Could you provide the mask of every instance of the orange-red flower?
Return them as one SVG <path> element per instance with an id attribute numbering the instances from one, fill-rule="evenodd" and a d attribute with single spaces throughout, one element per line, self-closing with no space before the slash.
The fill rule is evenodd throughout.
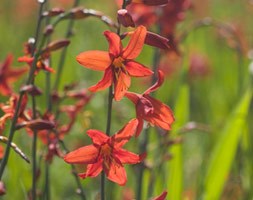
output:
<path id="1" fill-rule="evenodd" d="M 114 135 L 110 137 L 104 133 L 100 131 L 96 130 L 88 130 L 87 132 L 88 136 L 92 138 L 93 144 L 91 145 L 85 146 L 78 149 L 67 154 L 64 159 L 67 163 L 78 164 L 88 164 L 86 172 L 78 175 L 83 178 L 90 177 L 96 177 L 103 170 L 104 170 L 108 179 L 120 185 L 124 185 L 127 180 L 127 176 L 123 164 L 134 164 L 139 162 L 142 160 L 142 156 L 137 155 L 122 148 L 129 140 L 134 134 L 138 123 L 138 119 L 135 119 L 130 121 L 127 125 Z"/>
<path id="2" fill-rule="evenodd" d="M 107 39 L 109 43 L 109 52 L 99 51 L 89 51 L 81 53 L 77 57 L 77 61 L 82 65 L 88 68 L 95 70 L 101 71 L 105 71 L 103 78 L 95 85 L 89 88 L 93 92 L 97 91 L 102 90 L 114 84 L 114 97 L 116 101 L 120 101 L 130 86 L 131 81 L 130 77 L 137 77 L 148 76 L 154 73 L 149 69 L 134 60 L 140 53 L 144 44 L 147 32 L 146 28 L 143 26 L 139 26 L 132 35 L 128 44 L 125 48 L 123 48 L 120 37 L 116 34 L 109 31 L 105 31 L 104 34 Z"/>
<path id="3" fill-rule="evenodd" d="M 13 57 L 10 53 L 6 58 L 4 62 L 0 65 L 0 94 L 5 95 L 10 95 L 12 92 L 12 90 L 9 85 L 12 82 L 14 82 L 22 75 L 27 71 L 27 68 L 12 69 L 11 67 L 12 59 L 13 61 Z"/>
<path id="4" fill-rule="evenodd" d="M 0 134 L 1 134 L 5 126 L 7 119 L 12 119 L 14 115 L 18 100 L 19 97 L 17 95 L 13 94 L 10 98 L 6 105 L 1 103 L 0 104 L 0 108 L 4 113 L 5 114 L 1 117 L 0 118 Z M 26 117 L 24 113 L 28 100 L 28 99 L 27 95 L 24 95 L 24 96 L 21 103 L 20 109 L 18 115 L 18 122 L 22 122 L 22 121 L 26 120 Z"/>
<path id="5" fill-rule="evenodd" d="M 137 118 L 139 122 L 137 129 L 136 136 L 140 134 L 143 127 L 144 120 L 148 122 L 152 125 L 153 125 L 157 126 L 166 130 L 170 130 L 171 129 L 171 125 L 174 121 L 174 117 L 172 112 L 170 108 L 166 105 L 150 96 L 149 94 L 154 91 L 158 89 L 162 84 L 164 80 L 164 75 L 162 71 L 159 71 L 159 77 L 157 82 L 142 94 L 138 94 L 130 92 L 126 92 L 125 96 L 129 99 L 135 104 L 136 108 L 136 112 Z"/>

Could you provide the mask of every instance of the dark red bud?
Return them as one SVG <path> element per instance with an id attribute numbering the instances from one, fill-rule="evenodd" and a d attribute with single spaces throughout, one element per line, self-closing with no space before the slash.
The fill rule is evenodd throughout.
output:
<path id="1" fill-rule="evenodd" d="M 45 27 L 43 34 L 45 35 L 49 35 L 53 33 L 54 29 L 52 25 L 49 25 Z"/>
<path id="2" fill-rule="evenodd" d="M 121 9 L 117 11 L 118 15 L 118 22 L 124 26 L 125 27 L 135 27 L 135 24 L 131 16 L 126 9 Z"/>
<path id="3" fill-rule="evenodd" d="M 39 88 L 34 85 L 26 85 L 22 87 L 21 87 L 20 91 L 22 92 L 26 92 L 33 96 L 41 95 L 42 93 L 42 92 Z"/>
<path id="4" fill-rule="evenodd" d="M 148 31 L 145 39 L 145 44 L 156 47 L 162 49 L 169 49 L 169 45 L 168 44 L 169 40 L 166 38 L 154 33 Z"/>
<path id="5" fill-rule="evenodd" d="M 22 122 L 16 125 L 16 129 L 19 129 L 25 127 L 29 128 L 33 130 L 49 130 L 54 128 L 55 127 L 55 123 L 51 122 L 51 121 L 40 119 L 36 119 L 34 120 Z"/>
<path id="6" fill-rule="evenodd" d="M 66 93 L 66 96 L 71 98 L 82 99 L 87 97 L 87 91 L 86 90 L 82 90 L 80 91 L 70 91 Z"/>
<path id="7" fill-rule="evenodd" d="M 43 50 L 42 49 L 43 54 L 53 51 L 55 51 L 67 46 L 70 44 L 70 41 L 66 39 L 62 39 L 60 40 L 54 41 L 48 44 L 46 48 Z"/>
<path id="8" fill-rule="evenodd" d="M 51 96 L 53 102 L 57 102 L 62 98 L 59 94 L 59 93 L 55 91 L 55 92 L 52 93 Z"/>
<path id="9" fill-rule="evenodd" d="M 51 17 L 56 16 L 64 12 L 64 10 L 60 8 L 52 8 L 51 10 L 47 11 L 46 11 L 41 15 L 44 17 Z"/>
<path id="10" fill-rule="evenodd" d="M 73 8 L 71 11 L 71 15 L 69 17 L 73 19 L 82 19 L 87 17 L 91 15 L 87 12 L 86 13 L 87 9 L 79 8 Z"/>
<path id="11" fill-rule="evenodd" d="M 0 196 L 1 196 L 5 195 L 6 191 L 4 183 L 1 181 L 0 184 Z"/>

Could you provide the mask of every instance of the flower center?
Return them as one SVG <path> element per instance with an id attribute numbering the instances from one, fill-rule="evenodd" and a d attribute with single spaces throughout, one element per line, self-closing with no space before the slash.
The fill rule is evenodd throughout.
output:
<path id="1" fill-rule="evenodd" d="M 104 160 L 104 166 L 108 171 L 110 167 L 110 166 L 113 161 L 112 152 L 112 147 L 110 145 L 106 144 L 104 144 L 101 148 L 101 153 Z"/>
<path id="2" fill-rule="evenodd" d="M 115 58 L 113 62 L 114 67 L 117 68 L 119 68 L 125 65 L 123 63 L 124 59 L 123 58 L 119 56 L 120 57 Z"/>
<path id="3" fill-rule="evenodd" d="M 105 145 L 102 145 L 101 150 L 101 154 L 102 152 L 103 157 L 110 157 L 112 152 L 112 148 L 107 144 L 103 144 Z"/>

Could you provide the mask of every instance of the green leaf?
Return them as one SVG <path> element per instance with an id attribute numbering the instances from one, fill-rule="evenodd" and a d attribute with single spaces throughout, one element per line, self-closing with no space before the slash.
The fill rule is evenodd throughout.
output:
<path id="1" fill-rule="evenodd" d="M 207 169 L 207 175 L 204 183 L 203 200 L 216 200 L 220 199 L 221 194 L 226 181 L 229 175 L 232 164 L 235 157 L 236 152 L 242 133 L 245 123 L 246 118 L 248 113 L 250 103 L 252 96 L 252 90 L 248 89 L 243 97 L 228 119 L 224 128 L 221 132 L 219 139 L 211 155 L 211 159 Z"/>
<path id="2" fill-rule="evenodd" d="M 173 157 L 171 161 L 169 163 L 169 169 L 168 190 L 168 199 L 173 200 L 181 200 L 182 198 L 183 184 L 183 170 L 182 149 L 182 145 L 180 144 L 176 144 L 178 145 L 173 145 L 169 150 Z M 171 134 L 173 138 L 177 137 L 178 136 L 178 132 L 183 125 L 188 121 L 189 115 L 189 89 L 188 85 L 183 85 L 180 90 L 179 93 L 176 103 L 174 111 L 175 113 L 175 122 L 172 128 Z"/>

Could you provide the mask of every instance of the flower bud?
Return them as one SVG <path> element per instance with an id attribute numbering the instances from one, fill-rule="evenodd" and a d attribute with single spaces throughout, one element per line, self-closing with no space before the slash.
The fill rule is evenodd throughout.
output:
<path id="1" fill-rule="evenodd" d="M 44 53 L 46 53 L 51 51 L 55 51 L 61 48 L 68 46 L 70 43 L 70 41 L 66 39 L 62 39 L 60 40 L 54 41 L 48 44 L 46 48 L 41 51 Z"/>
<path id="2" fill-rule="evenodd" d="M 6 192 L 5 186 L 3 182 L 1 180 L 0 185 L 0 196 L 4 195 Z"/>
<path id="3" fill-rule="evenodd" d="M 36 130 L 49 130 L 54 128 L 55 127 L 55 123 L 52 122 L 47 120 L 40 119 L 36 119 L 34 120 L 22 122 L 16 125 L 16 129 L 20 129 L 24 127 L 31 128 L 29 129 Z"/>
<path id="4" fill-rule="evenodd" d="M 51 17 L 56 16 L 64 12 L 64 10 L 60 8 L 52 8 L 51 10 L 43 12 L 42 16 L 45 17 Z"/>
<path id="5" fill-rule="evenodd" d="M 21 87 L 20 91 L 22 92 L 26 92 L 33 96 L 41 95 L 42 93 L 42 92 L 39 88 L 34 85 L 26 85 L 22 87 Z"/>
<path id="6" fill-rule="evenodd" d="M 169 40 L 166 38 L 154 33 L 148 31 L 145 39 L 145 44 L 149 44 L 148 45 L 156 47 L 162 49 L 169 49 L 169 45 L 168 44 Z"/>
<path id="7" fill-rule="evenodd" d="M 124 26 L 125 27 L 135 27 L 135 24 L 131 16 L 126 9 L 121 9 L 119 10 L 118 11 L 118 22 Z"/>
<path id="8" fill-rule="evenodd" d="M 54 29 L 52 25 L 47 25 L 44 30 L 43 33 L 45 35 L 49 35 L 53 33 Z"/>

